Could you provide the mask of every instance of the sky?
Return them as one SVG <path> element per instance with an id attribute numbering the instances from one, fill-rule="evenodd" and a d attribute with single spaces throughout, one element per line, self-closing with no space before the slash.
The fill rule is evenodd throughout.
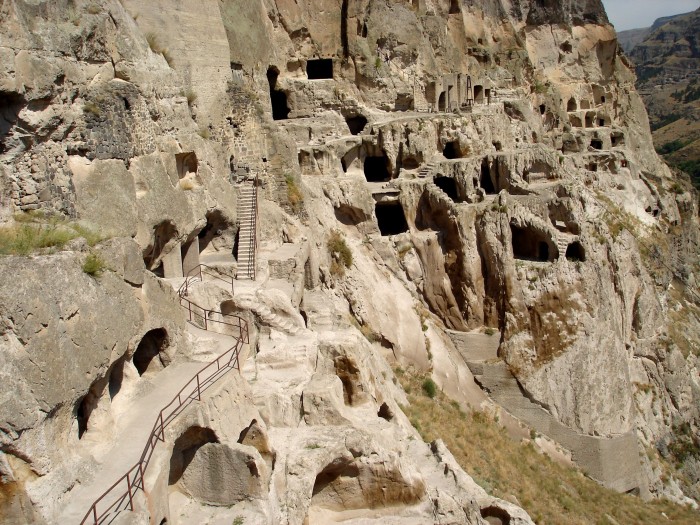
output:
<path id="1" fill-rule="evenodd" d="M 700 0 L 602 0 L 609 18 L 617 31 L 647 27 L 651 26 L 656 19 L 661 17 L 693 11 L 700 7 Z"/>

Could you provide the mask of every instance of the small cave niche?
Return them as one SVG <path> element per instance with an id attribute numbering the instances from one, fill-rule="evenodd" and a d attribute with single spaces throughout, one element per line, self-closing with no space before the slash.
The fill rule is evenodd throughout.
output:
<path id="1" fill-rule="evenodd" d="M 449 15 L 455 14 L 459 14 L 460 12 L 459 0 L 450 0 Z"/>
<path id="2" fill-rule="evenodd" d="M 539 107 L 539 110 L 541 115 L 545 115 L 546 111 L 546 106 L 545 104 L 541 104 Z"/>
<path id="3" fill-rule="evenodd" d="M 623 133 L 619 132 L 616 132 L 611 134 L 611 143 L 612 147 L 616 147 L 621 146 L 625 144 L 625 138 Z"/>
<path id="4" fill-rule="evenodd" d="M 394 417 L 394 415 L 390 408 L 385 401 L 380 407 L 377 413 L 377 416 L 388 421 L 392 421 Z"/>
<path id="5" fill-rule="evenodd" d="M 582 110 L 586 110 L 591 108 L 590 100 L 584 99 L 580 101 L 580 109 Z"/>
<path id="6" fill-rule="evenodd" d="M 359 135 L 365 128 L 368 122 L 367 118 L 362 115 L 356 115 L 352 116 L 349 116 L 345 118 L 349 130 L 352 135 Z"/>
<path id="7" fill-rule="evenodd" d="M 198 162 L 196 154 L 193 152 L 186 152 L 175 154 L 176 164 L 178 176 L 179 179 L 183 179 L 192 176 L 196 176 L 198 168 Z"/>
<path id="8" fill-rule="evenodd" d="M 190 427 L 179 437 L 175 441 L 172 454 L 170 460 L 168 484 L 173 485 L 179 481 L 194 457 L 196 452 L 203 446 L 208 443 L 219 443 L 219 440 L 213 430 L 209 428 L 196 426 Z"/>
<path id="9" fill-rule="evenodd" d="M 356 31 L 357 35 L 358 36 L 362 38 L 367 38 L 368 33 L 368 29 L 367 24 L 363 22 L 358 19 L 357 22 L 357 27 Z"/>
<path id="10" fill-rule="evenodd" d="M 333 60 L 329 58 L 323 59 L 311 59 L 307 61 L 306 68 L 307 78 L 310 80 L 333 79 Z"/>
<path id="11" fill-rule="evenodd" d="M 367 220 L 368 218 L 363 210 L 361 209 L 346 203 L 341 203 L 338 207 L 334 208 L 334 213 L 337 220 L 347 226 L 356 226 Z"/>
<path id="12" fill-rule="evenodd" d="M 445 144 L 443 151 L 443 155 L 446 159 L 451 160 L 463 158 L 463 156 L 458 141 L 450 141 Z"/>
<path id="13" fill-rule="evenodd" d="M 566 259 L 573 262 L 585 262 L 585 250 L 583 246 L 580 242 L 576 241 L 567 246 L 565 254 Z"/>
<path id="14" fill-rule="evenodd" d="M 567 111 L 570 112 L 577 111 L 577 104 L 576 99 L 572 97 L 573 98 L 570 98 L 567 104 Z"/>
<path id="15" fill-rule="evenodd" d="M 147 269 L 159 276 L 163 278 L 163 270 L 161 260 L 164 248 L 177 236 L 177 229 L 172 221 L 168 220 L 160 223 L 154 227 L 153 235 L 151 243 L 144 249 L 143 254 L 144 263 Z"/>
<path id="16" fill-rule="evenodd" d="M 401 167 L 406 170 L 414 170 L 420 167 L 421 162 L 416 156 L 410 155 L 403 158 L 401 162 Z"/>
<path id="17" fill-rule="evenodd" d="M 585 126 L 586 128 L 590 128 L 594 126 L 595 115 L 591 113 L 587 113 L 585 117 Z"/>
<path id="18" fill-rule="evenodd" d="M 284 120 L 289 118 L 290 108 L 288 107 L 287 96 L 282 90 L 278 89 L 279 68 L 270 65 L 267 72 L 267 77 L 269 86 L 273 120 Z"/>
<path id="19" fill-rule="evenodd" d="M 592 139 L 590 144 L 592 148 L 598 150 L 602 150 L 603 148 L 603 141 L 600 139 Z"/>
<path id="20" fill-rule="evenodd" d="M 597 172 L 598 170 L 598 164 L 594 162 L 590 162 L 588 166 L 588 170 L 592 172 Z"/>
<path id="21" fill-rule="evenodd" d="M 532 228 L 528 227 L 521 227 L 511 224 L 512 245 L 514 258 L 522 260 L 546 262 L 556 259 L 558 254 L 551 253 L 550 244 L 544 235 Z"/>
<path id="22" fill-rule="evenodd" d="M 496 141 L 492 142 L 493 147 L 495 148 L 497 152 L 499 152 L 503 151 L 503 147 L 501 142 L 499 141 Z"/>
<path id="23" fill-rule="evenodd" d="M 564 42 L 560 46 L 561 51 L 568 54 L 572 52 L 573 50 L 572 44 L 568 41 Z"/>
<path id="24" fill-rule="evenodd" d="M 580 117 L 576 115 L 569 115 L 569 121 L 572 127 L 576 127 L 580 128 L 584 126 L 582 126 L 582 122 Z"/>
<path id="25" fill-rule="evenodd" d="M 474 98 L 474 102 L 477 103 L 482 104 L 484 101 L 484 89 L 482 85 L 475 85 L 473 89 Z"/>
<path id="26" fill-rule="evenodd" d="M 391 174 L 388 165 L 388 158 L 384 155 L 380 156 L 367 156 L 363 164 L 365 177 L 368 182 L 388 182 L 391 178 Z"/>
<path id="27" fill-rule="evenodd" d="M 377 218 L 378 226 L 382 236 L 390 236 L 400 234 L 408 231 L 408 226 L 403 208 L 399 202 L 387 202 L 385 203 L 377 203 L 375 207 L 375 213 Z"/>
<path id="28" fill-rule="evenodd" d="M 358 467 L 354 462 L 350 462 L 344 458 L 337 458 L 325 467 L 316 477 L 312 492 L 312 505 L 314 505 L 314 498 L 323 493 L 325 489 L 329 488 L 332 492 L 336 492 L 333 487 L 340 478 L 357 478 L 360 472 Z M 341 481 L 340 486 L 345 485 Z"/>
<path id="29" fill-rule="evenodd" d="M 496 194 L 496 189 L 493 180 L 491 176 L 491 172 L 488 161 L 485 157 L 482 161 L 480 175 L 479 185 L 484 191 L 487 195 L 491 195 Z"/>
<path id="30" fill-rule="evenodd" d="M 148 331 L 143 337 L 139 343 L 133 356 L 133 363 L 141 377 L 148 372 L 155 372 L 163 369 L 169 364 L 169 360 L 165 354 L 165 351 L 169 344 L 169 340 L 167 332 L 164 328 L 157 328 Z"/>
<path id="31" fill-rule="evenodd" d="M 340 379 L 343 385 L 344 401 L 347 406 L 356 406 L 366 400 L 364 393 L 364 389 L 361 381 L 360 372 L 354 361 L 345 356 L 339 356 L 335 358 L 334 365 L 336 374 Z"/>
<path id="32" fill-rule="evenodd" d="M 436 176 L 434 180 L 435 185 L 439 187 L 443 192 L 447 194 L 450 199 L 454 202 L 459 202 L 461 201 L 458 190 L 458 187 L 455 179 L 451 177 L 441 176 Z"/>
<path id="33" fill-rule="evenodd" d="M 498 507 L 490 506 L 480 509 L 481 517 L 490 525 L 510 525 L 510 515 L 504 510 Z"/>
<path id="34" fill-rule="evenodd" d="M 443 112 L 446 110 L 446 98 L 447 96 L 445 92 L 441 92 L 439 96 L 438 101 L 438 111 Z"/>

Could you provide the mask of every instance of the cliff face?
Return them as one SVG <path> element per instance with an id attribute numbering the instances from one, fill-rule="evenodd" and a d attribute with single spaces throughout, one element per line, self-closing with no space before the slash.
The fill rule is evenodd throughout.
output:
<path id="1" fill-rule="evenodd" d="M 2 258 L 3 281 L 0 296 L 3 372 L 21 397 L 3 402 L 0 421 L 4 506 L 20 521 L 79 520 L 93 499 L 89 489 L 120 449 L 146 395 L 157 396 L 168 379 L 215 354 L 216 341 L 184 326 L 175 291 L 195 260 L 240 277 L 231 293 L 205 280 L 192 296 L 209 311 L 243 314 L 255 335 L 241 376 L 226 380 L 174 422 L 149 469 L 147 502 L 138 501 L 141 519 L 197 519 L 207 512 L 233 519 L 238 511 L 255 522 L 320 523 L 351 509 L 361 519 L 378 509 L 401 508 L 406 518 L 477 524 L 493 507 L 510 515 L 511 523 L 530 523 L 522 509 L 486 494 L 458 466 L 440 443 L 424 448 L 399 406 L 406 401 L 387 362 L 426 371 L 456 402 L 492 407 L 473 376 L 504 409 L 565 446 L 589 475 L 617 490 L 685 497 L 675 480 L 664 477 L 653 447 L 673 451 L 680 427 L 696 430 L 699 419 L 697 265 L 698 215 L 696 194 L 673 179 L 653 150 L 646 113 L 600 1 L 570 2 L 529 1 L 207 0 L 195 2 L 117 0 L 31 2 L 15 0 L 0 3 L 0 217 L 12 228 L 17 213 L 39 210 L 79 221 L 112 238 L 96 247 L 110 269 L 99 281 L 79 271 L 88 246 L 76 241 L 66 253 Z M 259 178 L 256 280 L 242 280 L 243 261 L 251 175 Z M 475 348 L 487 329 L 499 346 L 483 360 Z M 697 498 L 697 475 L 688 461 L 683 491 Z M 156 369 L 143 366 L 145 348 L 159 356 Z M 172 460 L 189 449 L 192 469 Z M 216 484 L 213 477 L 241 470 L 245 474 Z M 337 237 L 353 254 L 346 268 Z M 231 467 L 223 474 L 211 465 L 223 462 Z"/>

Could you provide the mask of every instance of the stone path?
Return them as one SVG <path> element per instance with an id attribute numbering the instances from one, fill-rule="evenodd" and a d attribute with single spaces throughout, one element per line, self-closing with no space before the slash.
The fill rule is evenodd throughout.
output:
<path id="1" fill-rule="evenodd" d="M 200 370 L 206 366 L 206 362 L 191 361 L 172 364 L 149 379 L 149 385 L 139 393 L 138 402 L 130 404 L 130 410 L 119 421 L 119 429 L 114 440 L 114 446 L 100 457 L 95 458 L 95 474 L 92 479 L 80 480 L 74 489 L 66 495 L 60 516 L 55 519 L 54 523 L 78 524 L 91 506 L 105 491 L 139 461 L 159 413 L 196 374 Z M 199 329 L 188 324 L 188 330 L 196 337 L 204 336 L 210 344 L 216 341 L 216 345 L 212 350 L 217 356 L 226 352 L 233 344 L 233 338 Z M 109 505 L 112 501 L 109 497 L 105 502 L 105 506 Z M 89 429 L 85 436 L 89 436 Z"/>

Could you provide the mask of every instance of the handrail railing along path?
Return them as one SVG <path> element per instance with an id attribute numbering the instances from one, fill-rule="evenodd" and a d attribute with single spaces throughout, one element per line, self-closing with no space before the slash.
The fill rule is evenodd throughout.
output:
<path id="1" fill-rule="evenodd" d="M 201 369 L 158 414 L 139 461 L 101 495 L 92 505 L 80 523 L 83 525 L 87 523 L 100 524 L 109 516 L 127 508 L 134 510 L 134 496 L 139 489 L 145 492 L 144 475 L 159 440 L 165 442 L 165 428 L 190 404 L 195 400 L 201 400 L 201 394 L 230 369 L 240 369 L 239 355 L 243 345 L 249 342 L 248 323 L 240 317 L 215 310 L 206 309 L 186 298 L 189 292 L 190 284 L 197 280 L 202 280 L 204 275 L 209 275 L 230 285 L 233 294 L 233 279 L 213 268 L 205 265 L 198 265 L 188 273 L 178 291 L 180 305 L 189 313 L 188 322 L 200 328 L 196 320 L 201 319 L 205 330 L 209 330 L 209 322 L 237 329 L 239 335 L 222 334 L 236 339 L 234 345 L 221 355 Z M 103 501 L 113 493 L 114 501 L 102 510 L 97 509 Z M 212 314 L 217 314 L 221 319 L 212 318 Z"/>

